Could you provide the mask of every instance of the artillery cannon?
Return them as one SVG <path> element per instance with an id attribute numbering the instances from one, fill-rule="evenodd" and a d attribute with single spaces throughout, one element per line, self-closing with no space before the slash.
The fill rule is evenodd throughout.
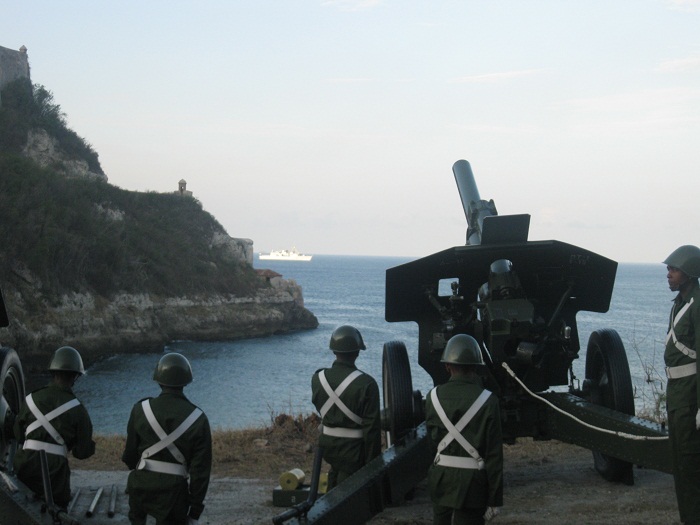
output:
<path id="1" fill-rule="evenodd" d="M 606 480 L 633 484 L 633 464 L 671 473 L 670 452 L 666 430 L 660 425 L 636 418 L 631 377 L 624 346 L 616 330 L 602 329 L 592 332 L 586 350 L 585 377 L 581 383 L 574 375 L 572 364 L 580 352 L 576 315 L 579 311 L 608 312 L 618 263 L 584 249 L 558 241 L 527 241 L 530 215 L 498 216 L 494 202 L 481 199 L 468 161 L 456 161 L 453 170 L 468 224 L 466 243 L 387 270 L 386 279 L 385 319 L 389 322 L 415 321 L 418 325 L 418 362 L 437 386 L 449 379 L 440 358 L 447 341 L 455 334 L 467 333 L 479 341 L 486 366 L 484 384 L 500 398 L 504 442 L 513 444 L 521 436 L 542 440 L 556 439 L 592 449 L 595 468 Z M 401 340 L 384 343 L 382 360 L 383 424 L 389 446 L 384 453 L 315 503 L 303 523 L 361 524 L 387 505 L 398 504 L 425 475 L 433 457 L 427 438 L 421 393 L 413 390 L 407 348 Z M 552 387 L 568 387 L 568 392 L 547 391 Z"/>

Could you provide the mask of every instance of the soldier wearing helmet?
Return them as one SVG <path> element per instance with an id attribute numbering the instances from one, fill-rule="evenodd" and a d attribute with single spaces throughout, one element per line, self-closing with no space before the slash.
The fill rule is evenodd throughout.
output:
<path id="1" fill-rule="evenodd" d="M 435 525 L 465 524 L 482 524 L 496 516 L 503 504 L 503 460 L 501 427 L 499 403 L 497 397 L 483 387 L 482 381 L 476 371 L 485 365 L 479 344 L 472 336 L 459 334 L 450 338 L 443 352 L 441 360 L 450 376 L 447 382 L 432 389 L 426 399 L 426 423 L 431 441 L 436 449 L 435 459 L 429 470 L 428 483 L 432 502 Z"/>
<path id="2" fill-rule="evenodd" d="M 686 524 L 700 524 L 700 410 L 700 381 L 698 376 L 697 353 L 700 349 L 700 289 L 697 282 L 700 272 L 700 248 L 690 245 L 684 245 L 673 251 L 665 260 L 669 289 L 678 293 L 674 299 L 670 316 L 664 356 L 667 379 L 667 406 L 669 430 L 672 452 L 674 480 L 681 521 Z"/>
<path id="3" fill-rule="evenodd" d="M 158 525 L 196 525 L 204 508 L 203 502 L 208 489 L 212 458 L 212 449 L 210 425 L 205 414 L 185 397 L 182 389 L 194 379 L 189 361 L 182 354 L 171 352 L 161 357 L 155 369 L 153 379 L 160 385 L 161 391 L 159 397 L 142 399 L 133 406 L 127 427 L 127 440 L 121 460 L 131 469 L 127 483 L 127 491 L 129 495 L 129 518 L 132 525 L 146 525 L 147 515 L 154 517 Z"/>
<path id="4" fill-rule="evenodd" d="M 95 453 L 95 444 L 92 438 L 92 424 L 87 411 L 73 393 L 72 388 L 77 378 L 85 372 L 80 353 L 72 347 L 64 346 L 54 352 L 48 368 L 52 378 L 48 386 L 28 394 L 13 427 L 15 436 L 20 445 L 14 461 L 14 468 L 19 479 L 37 494 L 44 494 L 41 470 L 40 451 L 44 450 L 47 456 L 54 502 L 65 509 L 70 501 L 70 471 L 68 460 L 69 451 L 76 459 L 86 459 Z"/>
<path id="5" fill-rule="evenodd" d="M 360 333 L 355 327 L 344 325 L 337 328 L 332 334 L 329 346 L 336 357 L 331 368 L 317 370 L 312 377 L 312 401 L 322 417 L 322 428 L 319 444 L 324 450 L 324 458 L 331 466 L 328 479 L 328 489 L 332 488 L 358 470 L 381 452 L 381 431 L 380 424 L 379 391 L 376 381 L 369 375 L 358 370 L 354 364 L 360 352 L 366 348 Z"/>

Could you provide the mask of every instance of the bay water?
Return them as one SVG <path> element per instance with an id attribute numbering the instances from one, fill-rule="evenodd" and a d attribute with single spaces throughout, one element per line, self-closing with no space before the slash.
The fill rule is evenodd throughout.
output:
<path id="1" fill-rule="evenodd" d="M 331 333 L 338 325 L 351 324 L 361 330 L 367 349 L 360 354 L 356 366 L 381 381 L 382 344 L 392 340 L 403 340 L 408 350 L 414 389 L 419 389 L 425 395 L 432 386 L 432 380 L 418 364 L 417 353 L 418 329 L 416 323 L 387 323 L 384 318 L 385 270 L 414 259 L 407 258 L 315 255 L 311 262 L 259 261 L 256 253 L 254 264 L 255 268 L 269 268 L 302 285 L 305 306 L 318 317 L 319 327 L 313 330 L 261 338 L 221 342 L 171 342 L 163 351 L 180 351 L 192 364 L 195 381 L 185 389 L 185 394 L 207 414 L 213 428 L 232 429 L 263 426 L 279 413 L 296 414 L 313 412 L 314 408 L 310 400 L 310 380 L 314 370 L 331 365 L 333 356 L 328 347 Z M 610 310 L 604 314 L 580 312 L 577 317 L 581 347 L 580 357 L 574 364 L 574 374 L 582 380 L 584 376 L 586 345 L 591 332 L 604 327 L 618 330 L 626 349 L 634 385 L 638 410 L 653 404 L 655 392 L 663 391 L 663 345 L 673 293 L 668 290 L 665 267 L 661 264 L 623 264 L 619 265 Z M 131 406 L 142 398 L 159 395 L 159 387 L 152 379 L 154 368 L 161 354 L 122 354 L 93 365 L 76 384 L 74 390 L 90 413 L 96 432 L 102 434 L 124 434 Z"/>

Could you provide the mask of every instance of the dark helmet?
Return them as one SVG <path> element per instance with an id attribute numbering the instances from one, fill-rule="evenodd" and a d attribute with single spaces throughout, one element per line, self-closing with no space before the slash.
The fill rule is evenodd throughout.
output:
<path id="1" fill-rule="evenodd" d="M 482 354 L 478 343 L 473 337 L 466 334 L 458 334 L 450 338 L 442 354 L 441 362 L 445 363 L 463 365 L 484 365 Z"/>
<path id="2" fill-rule="evenodd" d="M 333 352 L 348 353 L 366 349 L 364 342 L 360 333 L 355 327 L 348 325 L 342 325 L 334 330 L 333 334 L 331 336 L 329 347 Z"/>
<path id="3" fill-rule="evenodd" d="M 60 371 L 73 372 L 83 375 L 85 371 L 82 359 L 80 353 L 75 348 L 68 346 L 64 346 L 57 349 L 54 353 L 49 366 L 49 371 Z"/>
<path id="4" fill-rule="evenodd" d="M 175 352 L 170 352 L 161 357 L 154 371 L 153 380 L 164 386 L 173 387 L 183 387 L 191 383 L 193 378 L 192 371 L 189 361 L 182 354 Z"/>
<path id="5" fill-rule="evenodd" d="M 672 252 L 663 262 L 668 266 L 677 268 L 689 276 L 695 278 L 700 277 L 700 248 L 692 245 L 683 245 Z"/>

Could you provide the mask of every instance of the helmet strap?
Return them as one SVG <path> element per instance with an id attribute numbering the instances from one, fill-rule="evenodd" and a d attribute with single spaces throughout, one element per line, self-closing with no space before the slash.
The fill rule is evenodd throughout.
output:
<path id="1" fill-rule="evenodd" d="M 678 287 L 678 291 L 684 299 L 694 283 L 697 283 L 698 278 L 691 277 L 684 273 L 685 279 Z"/>

